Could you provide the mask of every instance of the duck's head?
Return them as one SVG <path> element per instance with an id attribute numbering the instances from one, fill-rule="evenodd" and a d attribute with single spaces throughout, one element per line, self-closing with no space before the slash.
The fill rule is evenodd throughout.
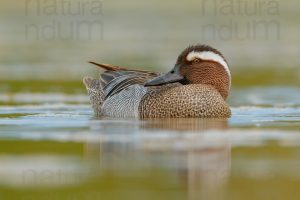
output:
<path id="1" fill-rule="evenodd" d="M 177 82 L 184 84 L 204 84 L 211 85 L 217 89 L 226 101 L 230 88 L 231 84 L 231 76 L 226 60 L 222 54 L 217 50 L 209 46 L 205 45 L 195 45 L 187 48 L 179 55 L 176 63 L 173 69 L 167 73 L 166 73 L 147 82 L 144 86 L 155 86 L 167 84 Z"/>

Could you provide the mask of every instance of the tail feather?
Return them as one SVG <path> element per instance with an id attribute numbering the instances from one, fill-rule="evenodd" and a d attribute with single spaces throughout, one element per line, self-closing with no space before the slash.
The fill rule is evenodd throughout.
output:
<path id="1" fill-rule="evenodd" d="M 129 69 L 126 68 L 120 67 L 119 66 L 115 66 L 108 64 L 97 63 L 92 61 L 89 61 L 89 63 L 90 63 L 106 70 L 112 71 L 125 70 L 125 71 Z"/>
<path id="2" fill-rule="evenodd" d="M 131 67 L 122 67 L 108 64 L 98 63 L 91 61 L 89 61 L 89 63 L 95 65 L 108 71 L 128 71 L 139 72 L 144 73 L 157 74 L 154 72 L 152 72 L 144 70 L 128 69 Z"/>
<path id="3" fill-rule="evenodd" d="M 91 77 L 84 77 L 83 82 L 86 88 L 89 95 L 91 104 L 93 109 L 96 116 L 100 116 L 101 114 L 101 108 L 105 97 L 104 94 L 103 89 L 101 86 L 100 80 L 99 79 L 95 79 Z"/>

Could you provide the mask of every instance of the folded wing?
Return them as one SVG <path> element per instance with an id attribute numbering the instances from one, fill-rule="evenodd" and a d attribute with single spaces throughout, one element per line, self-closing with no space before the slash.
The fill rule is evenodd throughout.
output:
<path id="1" fill-rule="evenodd" d="M 127 88 L 132 85 L 139 84 L 139 85 L 143 85 L 149 80 L 160 75 L 160 73 L 153 72 L 141 70 L 135 70 L 129 69 L 126 67 L 115 66 L 107 64 L 101 64 L 93 62 L 89 62 L 101 68 L 106 70 L 105 72 L 101 74 L 100 79 L 100 85 L 103 90 L 105 97 L 106 98 L 115 94 Z"/>

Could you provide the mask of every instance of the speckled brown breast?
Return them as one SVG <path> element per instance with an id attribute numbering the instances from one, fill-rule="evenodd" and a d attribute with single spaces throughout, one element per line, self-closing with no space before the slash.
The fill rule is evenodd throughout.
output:
<path id="1" fill-rule="evenodd" d="M 140 103 L 139 108 L 140 118 L 165 118 L 170 117 L 175 118 L 185 118 L 189 117 L 192 118 L 196 117 L 205 118 L 227 118 L 231 116 L 231 111 L 229 106 L 224 100 L 218 91 L 212 86 L 200 84 L 190 84 L 181 86 L 173 87 L 172 88 L 168 87 L 157 90 L 152 90 L 147 93 L 142 99 Z"/>

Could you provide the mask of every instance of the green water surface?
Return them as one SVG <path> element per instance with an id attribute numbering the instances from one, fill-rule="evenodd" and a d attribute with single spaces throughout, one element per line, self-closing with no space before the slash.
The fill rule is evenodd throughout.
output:
<path id="1" fill-rule="evenodd" d="M 177 199 L 273 199 L 300 199 L 300 131 L 300 88 L 289 86 L 280 87 L 271 85 L 233 88 L 229 101 L 232 108 L 233 115 L 229 120 L 181 119 L 149 120 L 123 119 L 95 119 L 89 104 L 88 98 L 80 82 L 38 82 L 25 83 L 12 81 L 6 83 L 2 82 L 0 98 L 0 199 L 20 199 L 24 200 L 39 199 Z"/>

